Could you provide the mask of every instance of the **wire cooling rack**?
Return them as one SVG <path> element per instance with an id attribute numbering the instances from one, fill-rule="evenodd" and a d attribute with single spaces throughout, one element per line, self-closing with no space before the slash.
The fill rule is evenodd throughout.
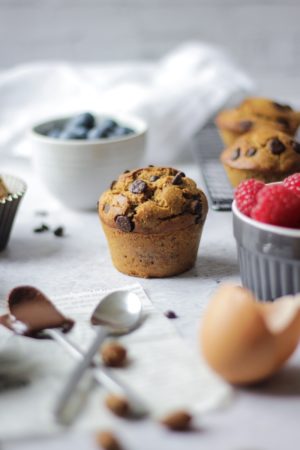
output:
<path id="1" fill-rule="evenodd" d="M 200 170 L 207 189 L 207 193 L 212 207 L 214 210 L 225 211 L 231 210 L 231 206 L 233 199 L 233 190 L 221 163 L 219 159 L 222 150 L 224 146 L 219 135 L 218 131 L 213 123 L 209 122 L 195 137 L 192 148 L 195 160 Z"/>

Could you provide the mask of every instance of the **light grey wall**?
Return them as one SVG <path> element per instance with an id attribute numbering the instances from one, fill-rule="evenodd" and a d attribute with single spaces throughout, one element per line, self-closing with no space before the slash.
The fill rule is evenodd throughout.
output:
<path id="1" fill-rule="evenodd" d="M 156 58 L 183 41 L 191 39 L 201 39 L 225 46 L 250 73 L 272 73 L 289 75 L 296 77 L 300 69 L 300 0 L 100 0 L 0 0 L 0 67 L 8 67 L 25 61 L 45 59 L 66 59 L 76 61 L 91 61 L 136 58 Z"/>

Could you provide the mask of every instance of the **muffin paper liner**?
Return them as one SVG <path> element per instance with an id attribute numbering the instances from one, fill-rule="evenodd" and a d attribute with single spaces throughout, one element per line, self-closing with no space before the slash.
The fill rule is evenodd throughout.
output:
<path id="1" fill-rule="evenodd" d="M 26 190 L 26 184 L 20 179 L 13 176 L 4 174 L 0 174 L 0 175 L 9 191 L 10 195 L 0 200 L 0 252 L 6 248 L 10 235 L 11 231 L 18 207 L 23 196 Z"/>

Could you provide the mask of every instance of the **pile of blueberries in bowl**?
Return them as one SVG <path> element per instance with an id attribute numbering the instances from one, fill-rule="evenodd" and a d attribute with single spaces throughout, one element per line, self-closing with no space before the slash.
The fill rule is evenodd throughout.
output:
<path id="1" fill-rule="evenodd" d="M 134 130 L 128 127 L 123 126 L 114 120 L 109 118 L 104 118 L 103 120 L 97 121 L 94 115 L 88 112 L 86 112 L 75 116 L 63 122 L 55 124 L 45 133 L 48 137 L 66 140 L 93 140 L 111 138 L 122 138 L 134 133 Z"/>

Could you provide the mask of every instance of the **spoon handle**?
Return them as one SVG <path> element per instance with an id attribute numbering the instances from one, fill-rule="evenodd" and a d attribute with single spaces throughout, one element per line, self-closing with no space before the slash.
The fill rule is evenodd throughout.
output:
<path id="1" fill-rule="evenodd" d="M 99 384 L 104 386 L 108 391 L 126 398 L 128 400 L 131 410 L 135 416 L 143 416 L 147 414 L 146 407 L 136 395 L 128 386 L 123 384 L 111 371 L 98 363 L 94 360 L 93 362 L 95 366 L 92 371 L 93 379 Z M 83 352 L 63 334 L 55 329 L 47 329 L 47 334 L 57 342 L 75 359 L 79 361 L 83 360 Z"/>
<path id="2" fill-rule="evenodd" d="M 95 355 L 99 349 L 100 346 L 106 337 L 108 333 L 107 329 L 103 327 L 97 327 L 96 336 L 92 342 L 87 352 L 79 363 L 75 368 L 71 374 L 58 400 L 57 404 L 55 408 L 54 413 L 56 417 L 60 422 L 64 422 L 65 412 L 69 402 L 76 388 L 80 382 L 85 372 L 91 364 Z"/>

